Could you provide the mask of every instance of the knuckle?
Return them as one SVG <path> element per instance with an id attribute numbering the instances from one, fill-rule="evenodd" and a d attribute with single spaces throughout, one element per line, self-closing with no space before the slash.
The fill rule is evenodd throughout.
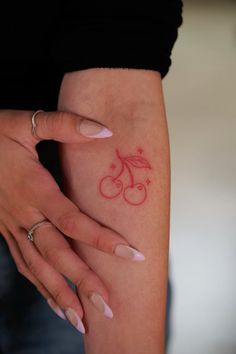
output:
<path id="1" fill-rule="evenodd" d="M 42 130 L 46 133 L 47 132 L 51 132 L 58 128 L 58 123 L 59 125 L 61 120 L 60 117 L 59 119 L 60 115 L 52 116 L 53 115 L 47 112 L 44 112 L 43 118 L 40 119 L 40 122 Z"/>
<path id="2" fill-rule="evenodd" d="M 49 247 L 45 247 L 42 249 L 42 253 L 43 255 L 45 260 L 49 261 L 53 261 L 55 258 L 55 249 Z"/>
<path id="3" fill-rule="evenodd" d="M 58 304 L 62 304 L 65 300 L 66 297 L 64 296 L 63 287 L 61 286 L 57 286 L 59 287 L 56 287 L 52 293 L 53 296 L 55 300 Z"/>
<path id="4" fill-rule="evenodd" d="M 63 233 L 69 235 L 74 233 L 76 229 L 76 226 L 75 215 L 70 213 L 66 213 L 59 216 L 58 221 L 59 227 Z"/>
<path id="5" fill-rule="evenodd" d="M 49 112 L 44 112 L 42 117 L 40 117 L 40 121 L 38 118 L 37 123 L 38 126 L 40 124 L 41 129 L 43 129 L 43 131 L 47 131 L 49 126 L 50 126 L 50 117 L 48 113 Z"/>
<path id="6" fill-rule="evenodd" d="M 57 129 L 62 129 L 66 122 L 66 113 L 64 112 L 59 111 L 58 113 L 57 111 L 56 119 L 52 119 L 52 122 L 53 128 L 57 127 Z"/>
<path id="7" fill-rule="evenodd" d="M 92 272 L 89 268 L 90 267 L 86 267 L 81 273 L 81 274 L 77 282 L 76 283 L 76 287 L 82 289 L 86 286 L 85 285 L 88 281 L 90 277 Z"/>
<path id="8" fill-rule="evenodd" d="M 37 290 L 42 294 L 44 292 L 44 288 L 43 287 L 40 283 L 36 283 L 35 285 Z"/>
<path id="9" fill-rule="evenodd" d="M 42 285 L 38 283 L 35 285 L 38 292 L 40 293 L 44 296 L 46 292 L 45 291 Z"/>
<path id="10" fill-rule="evenodd" d="M 53 202 L 58 193 L 60 193 L 60 189 L 58 185 L 55 182 L 50 174 L 46 172 L 47 173 L 42 173 L 37 175 L 43 178 L 40 179 L 41 186 L 40 184 L 40 189 L 35 187 L 32 193 L 32 194 L 35 198 L 36 199 L 38 204 L 37 205 L 38 208 L 42 208 L 43 212 L 47 206 L 47 201 L 49 200 Z M 39 181 L 38 177 L 37 180 L 35 177 L 35 181 Z M 39 191 L 41 192 L 39 196 Z"/>
<path id="11" fill-rule="evenodd" d="M 19 273 L 24 276 L 26 275 L 26 266 L 20 263 L 21 264 L 17 264 L 16 266 Z"/>
<path id="12" fill-rule="evenodd" d="M 34 276 L 38 277 L 38 276 L 40 272 L 40 267 L 32 260 L 28 260 L 27 264 L 30 271 Z"/>
<path id="13" fill-rule="evenodd" d="M 48 263 L 52 265 L 53 267 L 59 271 L 62 267 L 64 262 L 63 259 L 63 255 L 62 255 L 57 252 L 55 252 L 55 248 L 53 251 L 53 249 L 50 251 L 48 251 L 48 255 L 45 258 L 47 259 Z"/>
<path id="14" fill-rule="evenodd" d="M 41 245 L 41 249 L 40 251 L 44 258 L 46 260 L 50 263 L 53 263 L 53 265 L 61 265 L 65 263 L 66 256 L 67 256 L 69 251 L 71 251 L 71 247 L 65 240 L 65 244 L 59 246 L 57 245 L 53 247 L 47 246 L 49 245 L 42 247 Z"/>
<path id="15" fill-rule="evenodd" d="M 102 227 L 98 232 L 94 238 L 94 247 L 95 245 L 98 250 L 101 250 L 107 253 L 113 254 L 113 249 L 115 245 L 119 244 L 124 243 L 124 240 L 121 238 L 116 236 L 116 237 L 108 230 L 104 230 Z"/>
<path id="16" fill-rule="evenodd" d="M 38 292 L 46 299 L 49 299 L 47 298 L 51 297 L 50 293 L 47 291 L 41 283 L 36 283 L 35 285 Z"/>
<path id="17" fill-rule="evenodd" d="M 101 250 L 102 249 L 101 246 L 101 235 L 98 233 L 94 234 L 94 235 L 92 239 L 92 246 L 97 249 Z"/>
<path id="18" fill-rule="evenodd" d="M 41 123 L 41 124 L 45 125 L 43 126 L 46 130 L 47 129 L 49 128 L 49 130 L 52 126 L 51 127 L 53 120 L 51 118 L 50 114 L 48 112 L 44 112 L 44 119 L 40 119 Z"/>
<path id="19" fill-rule="evenodd" d="M 95 233 L 94 234 L 92 240 L 92 246 L 97 249 L 102 251 L 109 252 L 110 252 L 111 245 L 111 241 L 112 241 L 110 237 L 107 237 L 106 232 L 105 234 L 101 228 L 100 230 Z"/>

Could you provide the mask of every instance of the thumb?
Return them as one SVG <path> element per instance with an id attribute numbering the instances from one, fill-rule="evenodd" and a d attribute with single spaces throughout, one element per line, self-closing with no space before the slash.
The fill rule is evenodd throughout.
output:
<path id="1" fill-rule="evenodd" d="M 82 143 L 87 142 L 92 139 L 99 138 L 105 138 L 109 137 L 113 135 L 111 131 L 106 127 L 99 123 L 91 119 L 73 113 L 67 112 L 50 112 L 38 111 L 33 114 L 32 112 L 32 135 L 35 139 L 37 143 L 42 140 L 53 140 L 65 143 Z"/>

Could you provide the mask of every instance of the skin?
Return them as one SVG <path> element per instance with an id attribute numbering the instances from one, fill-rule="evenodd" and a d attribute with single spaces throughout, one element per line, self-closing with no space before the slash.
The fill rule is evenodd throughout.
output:
<path id="1" fill-rule="evenodd" d="M 61 163 L 64 173 L 64 193 L 87 215 L 120 234 L 145 255 L 146 260 L 136 265 L 125 262 L 93 249 L 78 241 L 73 241 L 73 247 L 77 254 L 103 279 L 110 297 L 106 299 L 114 314 L 113 319 L 108 319 L 101 315 L 89 302 L 83 293 L 83 282 L 79 288 L 78 294 L 84 307 L 83 322 L 86 328 L 84 339 L 86 354 L 123 354 L 164 353 L 164 328 L 168 265 L 170 174 L 169 150 L 168 135 L 160 75 L 156 72 L 147 70 L 95 68 L 66 74 L 62 83 L 59 101 L 59 109 L 85 115 L 104 124 L 113 132 L 113 137 L 104 141 L 94 141 L 87 147 L 74 144 L 64 144 L 60 146 Z M 129 157 L 134 155 L 143 156 L 150 165 L 152 169 L 132 167 L 132 173 L 135 181 L 144 184 L 148 194 L 139 205 L 132 205 L 130 196 L 124 199 L 121 192 L 110 199 L 112 177 L 105 181 L 106 187 L 100 185 L 104 177 L 116 175 L 114 165 L 120 166 L 116 152 L 118 148 L 121 156 Z M 126 171 L 119 177 L 124 187 L 130 185 L 130 177 Z"/>
<path id="2" fill-rule="evenodd" d="M 108 291 L 102 280 L 72 249 L 68 240 L 76 239 L 115 258 L 114 251 L 115 246 L 119 244 L 128 245 L 127 241 L 116 232 L 102 226 L 93 219 L 81 212 L 79 208 L 63 194 L 50 174 L 39 162 L 35 146 L 40 140 L 53 139 L 62 143 L 69 143 L 76 144 L 77 148 L 83 145 L 88 147 L 91 142 L 95 140 L 80 134 L 81 123 L 85 121 L 85 117 L 64 112 L 38 113 L 36 122 L 37 126 L 36 130 L 39 140 L 31 132 L 31 117 L 34 112 L 7 110 L 0 110 L 0 165 L 5 167 L 1 169 L 0 178 L 0 233 L 5 239 L 19 272 L 35 285 L 40 293 L 47 299 L 52 299 L 49 303 L 56 312 L 62 314 L 61 310 L 65 311 L 69 308 L 74 309 L 81 318 L 83 314 L 83 309 L 77 296 L 68 285 L 63 276 L 67 276 L 75 285 L 83 278 L 83 289 L 85 297 L 91 292 L 102 292 L 108 297 Z M 34 244 L 27 239 L 27 231 L 36 223 L 46 218 L 52 223 L 48 226 L 42 226 L 34 232 Z"/>

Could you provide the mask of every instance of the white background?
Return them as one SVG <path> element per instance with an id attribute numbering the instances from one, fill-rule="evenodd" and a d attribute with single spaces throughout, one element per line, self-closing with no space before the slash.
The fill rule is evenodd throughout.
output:
<path id="1" fill-rule="evenodd" d="M 236 141 L 236 3 L 232 1 L 201 1 L 184 1 L 184 22 L 179 32 L 179 36 L 174 48 L 172 57 L 173 63 L 169 73 L 163 82 L 171 145 L 172 173 L 171 236 L 170 257 L 170 272 L 173 289 L 172 326 L 169 354 L 236 354 L 236 348 Z"/>

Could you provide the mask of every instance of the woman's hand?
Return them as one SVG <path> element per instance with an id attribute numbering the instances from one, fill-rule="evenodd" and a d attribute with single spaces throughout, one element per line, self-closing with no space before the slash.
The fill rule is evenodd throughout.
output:
<path id="1" fill-rule="evenodd" d="M 47 299 L 50 306 L 62 317 L 66 316 L 76 328 L 84 333 L 84 327 L 80 320 L 83 316 L 83 310 L 79 300 L 75 293 L 69 286 L 64 276 L 80 287 L 80 291 L 90 298 L 96 307 L 102 311 L 105 316 L 112 317 L 112 310 L 93 293 L 99 294 L 107 303 L 109 298 L 107 290 L 99 278 L 78 256 L 72 249 L 65 236 L 85 243 L 101 251 L 134 260 L 143 260 L 142 255 L 128 246 L 127 241 L 115 232 L 102 226 L 79 210 L 77 206 L 64 195 L 49 172 L 40 164 L 35 147 L 40 140 L 51 139 L 64 143 L 85 143 L 90 141 L 94 138 L 104 138 L 112 135 L 108 129 L 99 124 L 78 115 L 62 112 L 41 112 L 37 114 L 36 129 L 38 139 L 31 132 L 31 119 L 33 112 L 8 110 L 0 110 L 0 163 L 1 167 L 0 180 L 0 230 L 7 243 L 18 270 L 22 274 L 35 285 L 40 293 Z M 51 222 L 34 231 L 34 242 L 30 242 L 27 238 L 28 230 L 35 224 L 45 219 Z"/>

